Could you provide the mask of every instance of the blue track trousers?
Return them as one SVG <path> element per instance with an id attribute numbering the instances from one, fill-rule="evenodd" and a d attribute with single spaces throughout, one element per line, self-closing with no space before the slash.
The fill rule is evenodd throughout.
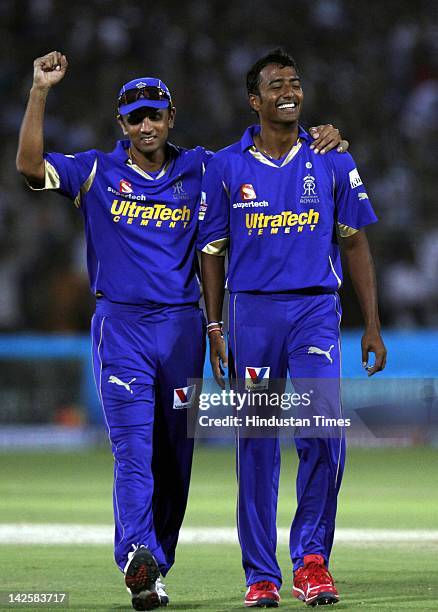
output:
<path id="1" fill-rule="evenodd" d="M 205 320 L 199 308 L 193 305 L 154 307 L 140 307 L 112 303 L 100 298 L 92 322 L 93 356 L 94 373 L 114 457 L 114 478 L 113 497 L 115 528 L 115 561 L 122 571 L 134 546 L 146 545 L 157 560 L 162 576 L 166 574 L 174 562 L 176 546 L 187 503 L 194 441 L 187 437 L 187 410 L 195 411 L 200 390 L 189 385 L 188 378 L 201 380 L 205 353 Z"/>
<path id="2" fill-rule="evenodd" d="M 230 366 L 238 381 L 246 378 L 246 368 L 270 368 L 269 381 L 287 378 L 288 371 L 291 379 L 330 379 L 337 389 L 340 375 L 340 354 L 339 331 L 341 312 L 338 294 L 309 295 L 295 294 L 259 294 L 237 293 L 230 296 L 230 323 L 229 344 Z M 247 585 L 263 580 L 270 580 L 280 587 L 282 582 L 281 572 L 276 559 L 276 520 L 280 462 L 280 441 L 278 437 L 262 438 L 243 437 L 237 430 L 236 458 L 238 485 L 238 499 L 237 510 L 238 532 Z M 290 555 L 295 569 L 303 565 L 303 556 L 309 554 L 321 554 L 328 563 L 333 541 L 338 493 L 342 477 L 345 458 L 345 442 L 343 429 L 338 429 L 339 434 L 331 437 L 294 437 L 299 463 L 296 485 L 298 507 L 292 523 L 290 535 Z M 342 418 L 339 394 L 334 399 L 339 418 Z"/>

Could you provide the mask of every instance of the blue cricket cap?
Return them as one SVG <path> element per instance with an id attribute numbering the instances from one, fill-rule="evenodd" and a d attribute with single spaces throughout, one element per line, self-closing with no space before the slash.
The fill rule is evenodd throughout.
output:
<path id="1" fill-rule="evenodd" d="M 170 92 L 167 86 L 160 79 L 149 77 L 142 77 L 130 81 L 123 85 L 119 93 L 118 104 L 118 112 L 122 115 L 126 115 L 141 107 L 148 107 L 160 109 L 167 108 L 172 105 L 172 101 Z"/>

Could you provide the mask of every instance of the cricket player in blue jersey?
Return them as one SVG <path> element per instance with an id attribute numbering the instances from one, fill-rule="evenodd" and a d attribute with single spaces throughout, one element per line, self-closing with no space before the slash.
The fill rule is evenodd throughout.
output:
<path id="1" fill-rule="evenodd" d="M 229 347 L 230 370 L 237 381 L 249 381 L 253 389 L 263 389 L 289 374 L 293 382 L 308 379 L 339 380 L 341 368 L 339 333 L 341 307 L 338 293 L 342 280 L 339 243 L 342 246 L 367 327 L 362 339 L 362 360 L 370 376 L 385 367 L 386 351 L 380 333 L 374 267 L 363 227 L 377 220 L 352 156 L 333 153 L 315 156 L 309 136 L 298 123 L 303 103 L 303 90 L 294 60 L 279 48 L 259 60 L 247 74 L 248 103 L 258 115 L 260 124 L 247 129 L 240 141 L 216 153 L 210 161 L 203 179 L 198 246 L 202 253 L 202 272 L 209 325 L 211 363 L 217 381 L 223 385 L 223 365 L 227 365 L 221 320 L 224 291 L 224 254 L 229 257 L 227 286 L 230 292 Z M 345 441 L 342 429 L 336 429 L 336 435 L 294 438 L 299 458 L 297 482 L 297 510 L 291 527 L 290 552 L 294 570 L 293 595 L 311 605 L 336 603 L 339 597 L 328 568 L 334 533 L 337 499 L 344 466 Z M 282 576 L 276 557 L 276 515 L 280 460 L 279 437 L 242 437 L 237 430 L 238 530 L 247 585 L 245 606 L 278 607 Z M 375 364 L 368 366 L 369 352 L 375 353 Z M 335 394 L 336 409 L 342 418 L 339 398 Z"/>
<path id="2" fill-rule="evenodd" d="M 91 289 L 96 298 L 96 310 L 92 323 L 94 373 L 115 461 L 114 474 L 115 561 L 123 572 L 135 610 L 149 610 L 169 602 L 159 575 L 165 576 L 174 562 L 176 545 L 187 502 L 194 440 L 187 437 L 187 412 L 195 412 L 200 389 L 187 381 L 202 378 L 205 349 L 205 321 L 198 304 L 200 293 L 196 269 L 195 249 L 200 189 L 203 169 L 212 154 L 201 147 L 189 150 L 168 143 L 168 134 L 174 123 L 175 111 L 168 87 L 159 79 L 147 77 L 131 80 L 119 92 L 117 116 L 125 137 L 110 154 L 92 150 L 71 155 L 44 152 L 43 124 L 45 103 L 50 88 L 62 80 L 67 70 L 67 58 L 59 52 L 53 52 L 34 61 L 34 79 L 20 133 L 17 166 L 32 188 L 55 190 L 73 201 L 83 216 L 87 243 L 87 261 Z M 329 149 L 340 144 L 339 132 L 331 126 L 318 126 L 314 146 Z"/>

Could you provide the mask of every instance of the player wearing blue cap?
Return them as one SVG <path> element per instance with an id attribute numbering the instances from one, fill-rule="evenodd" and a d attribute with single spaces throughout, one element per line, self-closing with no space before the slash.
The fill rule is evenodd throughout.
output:
<path id="1" fill-rule="evenodd" d="M 377 221 L 353 159 L 349 154 L 317 156 L 311 149 L 311 140 L 299 124 L 304 95 L 294 60 L 279 48 L 258 61 L 248 73 L 247 82 L 250 107 L 258 114 L 260 125 L 249 127 L 240 141 L 214 154 L 204 175 L 198 244 L 202 254 L 203 279 L 208 318 L 215 324 L 209 328 L 212 368 L 218 382 L 223 385 L 221 364 L 228 362 L 220 323 L 224 291 L 224 255 L 228 252 L 229 262 L 227 286 L 230 292 L 229 358 L 232 375 L 244 389 L 271 389 L 289 374 L 296 387 L 308 379 L 319 385 L 319 399 L 327 405 L 342 419 L 339 397 L 340 355 L 339 330 L 341 311 L 338 293 L 342 280 L 339 243 L 343 244 L 344 252 L 366 323 L 362 344 L 362 360 L 367 367 L 369 351 L 376 354 L 375 364 L 367 370 L 370 376 L 385 367 L 386 351 L 380 335 L 374 268 L 363 227 Z M 290 552 L 294 570 L 293 594 L 307 604 L 332 604 L 339 598 L 327 567 L 333 541 L 337 499 L 344 465 L 345 443 L 342 429 L 336 428 L 326 437 L 321 430 L 295 440 L 299 461 L 297 484 L 298 508 L 291 528 Z M 245 606 L 278 607 L 282 576 L 276 557 L 276 514 L 280 461 L 279 437 L 242 436 L 237 429 L 238 529 L 247 586 Z"/>
<path id="2" fill-rule="evenodd" d="M 134 79 L 121 88 L 118 101 L 118 119 L 126 138 L 110 153 L 93 150 L 75 154 L 43 153 L 43 117 L 45 101 L 50 87 L 62 79 L 67 69 L 67 59 L 59 53 L 52 53 L 34 62 L 34 81 L 20 135 L 17 166 L 33 188 L 53 189 L 73 200 L 83 216 L 87 242 L 87 261 L 91 289 L 97 298 L 92 327 L 94 373 L 114 456 L 115 559 L 132 594 L 134 609 L 150 609 L 169 602 L 158 574 L 165 576 L 174 561 L 176 545 L 187 502 L 194 441 L 186 435 L 187 411 L 195 408 L 199 390 L 187 380 L 202 378 L 205 349 L 205 322 L 198 304 L 200 293 L 194 258 L 198 203 L 203 164 L 210 155 L 201 147 L 189 151 L 167 143 L 169 129 L 173 126 L 175 111 L 168 88 L 161 80 L 150 78 Z"/>
<path id="3" fill-rule="evenodd" d="M 52 189 L 73 200 L 83 216 L 87 242 L 87 259 L 91 290 L 96 297 L 96 311 L 92 323 L 94 373 L 115 460 L 114 479 L 115 555 L 118 567 L 125 572 L 125 581 L 132 594 L 134 609 L 151 609 L 169 602 L 158 574 L 165 576 L 174 561 L 176 545 L 187 502 L 194 440 L 187 437 L 187 411 L 195 411 L 200 390 L 187 381 L 202 378 L 205 343 L 205 323 L 198 305 L 200 293 L 196 269 L 195 246 L 200 189 L 203 169 L 211 154 L 201 147 L 189 150 L 169 144 L 168 134 L 174 123 L 175 111 L 169 90 L 161 80 L 147 77 L 131 80 L 119 92 L 117 117 L 126 139 L 118 142 L 113 152 L 105 153 L 96 149 L 71 155 L 44 152 L 43 123 L 45 103 L 49 90 L 63 78 L 67 69 L 67 58 L 59 52 L 53 52 L 34 61 L 34 80 L 20 133 L 17 167 L 34 189 Z M 314 146 L 330 148 L 340 143 L 339 132 L 329 127 L 321 131 Z"/>

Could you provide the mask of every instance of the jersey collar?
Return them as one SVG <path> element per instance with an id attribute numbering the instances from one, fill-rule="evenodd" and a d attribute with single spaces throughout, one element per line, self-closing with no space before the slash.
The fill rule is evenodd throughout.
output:
<path id="1" fill-rule="evenodd" d="M 242 152 L 247 152 L 255 158 L 259 162 L 265 165 L 273 167 L 277 169 L 282 168 L 287 165 L 293 160 L 300 150 L 302 146 L 302 142 L 311 138 L 300 125 L 299 128 L 298 137 L 296 142 L 285 157 L 281 161 L 276 163 L 273 159 L 259 151 L 254 143 L 254 136 L 260 132 L 260 126 L 251 126 L 246 131 L 241 141 Z"/>
<path id="2" fill-rule="evenodd" d="M 241 141 L 241 148 L 242 152 L 246 151 L 250 148 L 254 146 L 254 137 L 260 132 L 261 126 L 259 125 L 252 125 L 247 128 L 242 137 Z M 299 127 L 298 137 L 302 140 L 310 141 L 311 137 L 301 125 Z"/>
<path id="3" fill-rule="evenodd" d="M 179 153 L 178 148 L 170 142 L 166 143 L 168 151 L 168 159 L 159 174 L 155 177 L 153 177 L 131 162 L 128 151 L 130 144 L 130 140 L 118 140 L 115 148 L 112 152 L 111 155 L 119 161 L 128 165 L 129 165 L 147 179 L 150 180 L 157 180 L 164 176 L 172 163 Z"/>

